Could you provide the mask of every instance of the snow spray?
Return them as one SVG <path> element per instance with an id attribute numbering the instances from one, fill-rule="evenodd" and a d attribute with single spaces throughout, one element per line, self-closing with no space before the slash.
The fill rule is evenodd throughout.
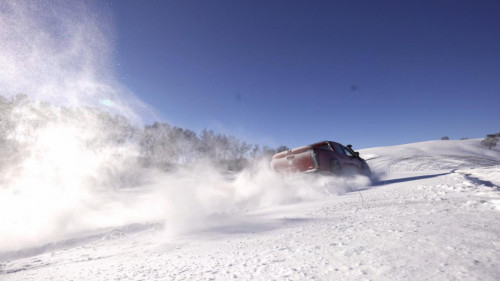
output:
<path id="1" fill-rule="evenodd" d="M 105 7 L 89 6 L 93 1 L 6 1 L 0 2 L 0 138 L 2 149 L 0 153 L 0 252 L 39 246 L 90 231 L 113 228 L 135 223 L 161 223 L 168 235 L 190 232 L 210 225 L 210 218 L 215 214 L 229 214 L 276 205 L 321 199 L 326 195 L 339 194 L 368 184 L 368 180 L 361 178 L 346 179 L 321 176 L 296 175 L 282 176 L 271 171 L 267 161 L 257 162 L 241 172 L 231 174 L 223 173 L 211 164 L 201 162 L 169 172 L 140 165 L 139 142 L 123 133 L 140 129 L 144 121 L 156 119 L 148 108 L 115 79 L 113 65 L 113 26 Z"/>
<path id="2" fill-rule="evenodd" d="M 0 96 L 2 103 L 0 123 L 2 152 L 0 162 L 0 250 L 7 250 L 44 243 L 81 230 L 96 227 L 102 227 L 123 223 L 122 215 L 114 217 L 103 215 L 102 209 L 112 213 L 121 208 L 108 199 L 110 175 L 133 165 L 131 160 L 137 153 L 135 143 L 116 141 L 114 146 L 105 138 L 113 138 L 113 127 L 108 126 L 99 110 L 118 115 L 134 124 L 140 124 L 146 107 L 115 80 L 112 55 L 112 24 L 105 8 L 90 6 L 88 1 L 28 1 L 8 0 L 0 2 Z"/>

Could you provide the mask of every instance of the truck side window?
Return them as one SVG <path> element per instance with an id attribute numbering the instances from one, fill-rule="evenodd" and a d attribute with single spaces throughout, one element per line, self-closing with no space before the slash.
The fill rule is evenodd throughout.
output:
<path id="1" fill-rule="evenodd" d="M 317 147 L 317 149 L 322 150 L 328 151 L 332 151 L 329 145 L 328 144 L 324 144 L 322 145 Z"/>
<path id="2" fill-rule="evenodd" d="M 342 147 L 342 146 L 336 143 L 333 143 L 334 148 L 337 153 L 345 155 L 346 154 L 345 150 Z"/>

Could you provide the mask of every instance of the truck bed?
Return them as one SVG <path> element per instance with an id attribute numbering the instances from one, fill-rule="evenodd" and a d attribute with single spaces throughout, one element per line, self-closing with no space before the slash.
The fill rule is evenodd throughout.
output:
<path id="1" fill-rule="evenodd" d="M 314 151 L 311 146 L 303 146 L 291 150 L 285 151 L 279 153 L 274 155 L 271 162 L 272 169 L 276 171 L 283 172 L 296 172 L 300 171 L 305 172 L 312 172 L 317 171 L 318 167 L 315 158 Z"/>

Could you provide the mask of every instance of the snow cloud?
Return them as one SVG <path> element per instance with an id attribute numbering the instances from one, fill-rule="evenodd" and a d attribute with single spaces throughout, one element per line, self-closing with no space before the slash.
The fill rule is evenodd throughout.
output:
<path id="1" fill-rule="evenodd" d="M 113 104 L 111 110 L 139 123 L 142 115 L 151 114 L 148 108 L 129 91 L 115 80 L 113 56 L 113 26 L 105 7 L 90 6 L 88 1 L 59 0 L 53 1 L 27 1 L 7 0 L 0 3 L 0 64 L 2 68 L 0 74 L 0 94 L 6 96 L 25 94 L 36 99 L 67 106 L 88 106 L 101 107 L 103 100 L 107 101 L 104 105 Z"/>
<path id="2" fill-rule="evenodd" d="M 163 202 L 165 231 L 169 234 L 175 234 L 194 231 L 208 227 L 212 227 L 214 223 L 221 223 L 220 216 L 231 215 L 267 207 L 323 199 L 328 196 L 339 195 L 369 186 L 370 180 L 363 176 L 335 177 L 331 176 L 314 174 L 292 174 L 282 175 L 271 170 L 268 161 L 261 161 L 248 168 L 236 174 L 228 174 L 220 173 L 214 166 L 201 164 L 172 173 L 157 175 L 153 184 L 155 192 Z M 214 215 L 217 215 L 217 220 L 212 220 Z"/>
<path id="3" fill-rule="evenodd" d="M 89 7 L 87 1 L 7 1 L 0 2 L 0 140 L 2 148 L 0 154 L 0 252 L 38 246 L 84 232 L 113 228 L 133 223 L 158 222 L 165 226 L 165 231 L 170 235 L 192 231 L 210 225 L 210 217 L 216 214 L 231 214 L 270 206 L 324 198 L 325 195 L 339 194 L 369 184 L 366 178 L 335 178 L 323 176 L 293 175 L 286 176 L 275 174 L 270 170 L 268 161 L 256 162 L 240 173 L 225 173 L 207 163 L 192 164 L 167 172 L 141 164 L 139 141 L 134 137 L 145 115 L 150 113 L 148 108 L 115 80 L 112 57 L 112 25 L 105 13 L 95 7 Z"/>

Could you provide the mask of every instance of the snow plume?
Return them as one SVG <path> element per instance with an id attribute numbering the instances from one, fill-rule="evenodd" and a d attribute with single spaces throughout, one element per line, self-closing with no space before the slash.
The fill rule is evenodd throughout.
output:
<path id="1" fill-rule="evenodd" d="M 0 2 L 0 219 L 0 250 L 13 249 L 49 241 L 80 230 L 119 224 L 121 218 L 115 215 L 113 224 L 107 223 L 100 210 L 110 208 L 111 201 L 106 199 L 115 188 L 137 184 L 139 168 L 129 168 L 137 162 L 137 146 L 131 137 L 134 127 L 130 124 L 140 124 L 142 118 L 149 118 L 147 108 L 115 80 L 112 56 L 112 24 L 105 8 L 94 1 L 37 1 L 8 0 Z"/>
<path id="2" fill-rule="evenodd" d="M 367 179 L 316 177 L 303 175 L 281 176 L 270 171 L 268 161 L 257 163 L 239 173 L 223 173 L 220 168 L 199 160 L 166 172 L 144 164 L 140 138 L 145 135 L 140 120 L 146 112 L 144 105 L 115 81 L 113 71 L 110 22 L 102 10 L 87 5 L 93 1 L 7 1 L 0 2 L 0 248 L 1 252 L 37 246 L 78 235 L 86 231 L 102 230 L 134 223 L 160 222 L 171 235 L 211 226 L 211 218 L 217 214 L 232 214 L 270 206 L 324 198 L 325 195 L 340 194 L 351 189 L 367 185 Z"/>
<path id="3" fill-rule="evenodd" d="M 137 147 L 131 137 L 134 129 L 123 117 L 113 116 L 95 109 L 83 108 L 70 109 L 52 106 L 46 103 L 32 102 L 18 97 L 13 103 L 1 99 L 0 138 L 2 149 L 0 153 L 0 230 L 0 250 L 30 245 L 61 238 L 67 234 L 89 229 L 119 224 L 121 218 L 114 215 L 114 224 L 105 221 L 103 209 L 107 209 L 113 212 L 116 208 L 110 210 L 108 197 L 113 195 L 115 189 L 139 184 L 141 170 L 137 163 Z"/>
<path id="4" fill-rule="evenodd" d="M 0 2 L 0 94 L 6 96 L 25 94 L 35 99 L 68 106 L 83 106 L 102 107 L 140 123 L 140 116 L 136 113 L 150 114 L 145 106 L 115 80 L 112 53 L 113 49 L 112 38 L 113 24 L 104 4 L 98 7 L 89 5 L 92 1 L 63 0 L 45 1 L 4 0 Z"/>
<path id="5" fill-rule="evenodd" d="M 322 199 L 326 196 L 342 194 L 347 191 L 365 187 L 369 184 L 368 179 L 363 177 L 333 177 L 301 174 L 283 175 L 271 171 L 268 159 L 257 161 L 238 173 L 222 171 L 213 161 L 200 159 L 166 171 L 145 165 L 141 152 L 140 140 L 145 131 L 133 125 L 125 118 L 94 108 L 82 107 L 72 108 L 56 106 L 47 103 L 31 101 L 26 96 L 16 96 L 9 100 L 0 96 L 0 141 L 3 148 L 0 152 L 0 246 L 0 252 L 35 246 L 68 238 L 86 231 L 100 231 L 135 223 L 163 223 L 167 235 L 176 235 L 224 224 L 225 217 L 261 208 L 310 200 Z"/>
<path id="6" fill-rule="evenodd" d="M 337 177 L 315 174 L 291 174 L 283 175 L 272 171 L 267 160 L 262 160 L 236 174 L 223 174 L 211 165 L 200 163 L 185 169 L 180 169 L 173 173 L 164 174 L 157 174 L 154 182 L 151 186 L 164 207 L 164 221 L 166 234 L 175 234 L 191 232 L 224 224 L 224 218 L 244 212 L 280 205 L 289 204 L 312 200 L 319 200 L 332 195 L 340 195 L 350 191 L 366 188 L 371 183 L 368 178 L 360 175 L 341 177 Z"/>

